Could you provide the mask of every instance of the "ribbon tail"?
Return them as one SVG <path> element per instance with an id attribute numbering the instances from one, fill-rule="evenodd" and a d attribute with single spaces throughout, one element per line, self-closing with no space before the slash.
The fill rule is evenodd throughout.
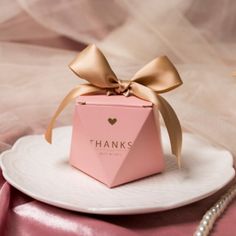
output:
<path id="1" fill-rule="evenodd" d="M 175 112 L 168 102 L 162 97 L 160 95 L 156 95 L 158 98 L 159 102 L 158 107 L 165 123 L 168 133 L 170 139 L 172 154 L 174 154 L 175 155 L 177 159 L 178 167 L 181 168 L 181 159 L 182 139 L 182 131 L 180 123 L 178 118 Z"/>
<path id="2" fill-rule="evenodd" d="M 78 86 L 70 91 L 62 101 L 51 119 L 44 135 L 46 140 L 49 142 L 47 143 L 51 143 L 52 139 L 52 131 L 55 124 L 57 118 L 67 105 L 73 100 L 80 95 L 82 95 L 94 93 L 101 91 L 101 89 L 92 85 L 88 84 L 82 84 Z"/>
<path id="3" fill-rule="evenodd" d="M 154 92 L 153 90 L 147 87 L 137 83 L 133 82 L 131 86 L 131 93 L 136 96 L 143 99 L 151 102 L 158 107 L 159 110 L 162 116 L 166 126 L 168 133 L 171 145 L 171 149 L 172 153 L 176 156 L 179 169 L 181 166 L 181 159 L 182 137 L 182 132 L 180 123 L 177 116 L 175 112 L 168 102 L 162 97 Z"/>

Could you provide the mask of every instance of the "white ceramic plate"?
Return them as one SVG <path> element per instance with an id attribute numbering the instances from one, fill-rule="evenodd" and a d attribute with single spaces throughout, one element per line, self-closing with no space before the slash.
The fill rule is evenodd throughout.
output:
<path id="1" fill-rule="evenodd" d="M 129 214 L 144 213 L 167 210 L 188 204 L 206 197 L 214 193 L 228 183 L 234 176 L 235 172 L 233 168 L 233 159 L 231 155 L 228 151 L 218 149 L 208 144 L 204 141 L 188 133 L 184 133 L 183 158 L 183 169 L 179 171 L 176 165 L 175 160 L 169 153 L 169 140 L 165 129 L 162 129 L 163 144 L 166 156 L 167 168 L 164 173 L 153 176 L 112 189 L 108 188 L 101 183 L 95 180 L 74 168 L 68 165 L 68 157 L 71 133 L 71 127 L 63 127 L 54 130 L 54 144 L 50 145 L 45 141 L 42 135 L 27 136 L 19 139 L 12 149 L 2 154 L 0 158 L 3 174 L 7 181 L 16 188 L 28 195 L 36 199 L 49 204 L 63 208 L 87 213 L 106 214 Z"/>

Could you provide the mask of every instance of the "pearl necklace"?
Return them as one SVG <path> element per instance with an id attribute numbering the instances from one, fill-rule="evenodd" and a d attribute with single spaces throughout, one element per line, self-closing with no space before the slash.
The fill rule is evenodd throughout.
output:
<path id="1" fill-rule="evenodd" d="M 217 219 L 225 210 L 230 203 L 236 196 L 236 185 L 234 185 L 207 211 L 203 217 L 194 234 L 192 235 L 197 236 L 207 236 L 212 229 Z"/>

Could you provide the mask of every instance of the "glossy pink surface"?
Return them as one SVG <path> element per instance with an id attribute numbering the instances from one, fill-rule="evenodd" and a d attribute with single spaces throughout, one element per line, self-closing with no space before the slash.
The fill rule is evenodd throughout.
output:
<path id="1" fill-rule="evenodd" d="M 112 187 L 141 178 L 160 172 L 164 169 L 164 165 L 163 154 L 161 145 L 159 123 L 156 127 L 153 109 L 150 102 L 144 101 L 132 96 L 128 97 L 120 96 L 105 96 L 99 95 L 97 96 L 81 96 L 76 104 L 73 123 L 73 130 L 70 160 L 70 164 L 105 184 L 110 187 Z M 80 102 L 86 102 L 86 104 L 80 104 Z"/>

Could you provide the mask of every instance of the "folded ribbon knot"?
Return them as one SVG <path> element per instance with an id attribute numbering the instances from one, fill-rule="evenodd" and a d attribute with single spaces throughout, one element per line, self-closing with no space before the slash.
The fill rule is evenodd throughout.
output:
<path id="1" fill-rule="evenodd" d="M 125 80 L 118 80 L 119 87 L 115 89 L 115 92 L 118 94 L 122 94 L 126 96 L 129 95 L 131 81 Z"/>
<path id="2" fill-rule="evenodd" d="M 59 106 L 51 120 L 45 133 L 45 137 L 48 142 L 51 143 L 53 126 L 57 118 L 66 105 L 78 96 L 88 94 L 99 94 L 104 93 L 108 95 L 115 94 L 121 94 L 127 96 L 132 95 L 151 102 L 158 108 L 163 118 L 169 134 L 172 152 L 177 158 L 178 164 L 180 167 L 180 161 L 182 142 L 182 133 L 180 123 L 175 112 L 166 100 L 158 94 L 169 91 L 181 85 L 182 82 L 178 73 L 174 66 L 166 56 L 159 57 L 150 62 L 142 68 L 129 80 L 119 80 L 114 73 L 102 52 L 94 45 L 91 45 L 78 54 L 78 55 L 69 66 L 72 71 L 79 77 L 86 80 L 88 83 L 79 85 L 70 91 L 68 95 L 63 100 Z"/>

